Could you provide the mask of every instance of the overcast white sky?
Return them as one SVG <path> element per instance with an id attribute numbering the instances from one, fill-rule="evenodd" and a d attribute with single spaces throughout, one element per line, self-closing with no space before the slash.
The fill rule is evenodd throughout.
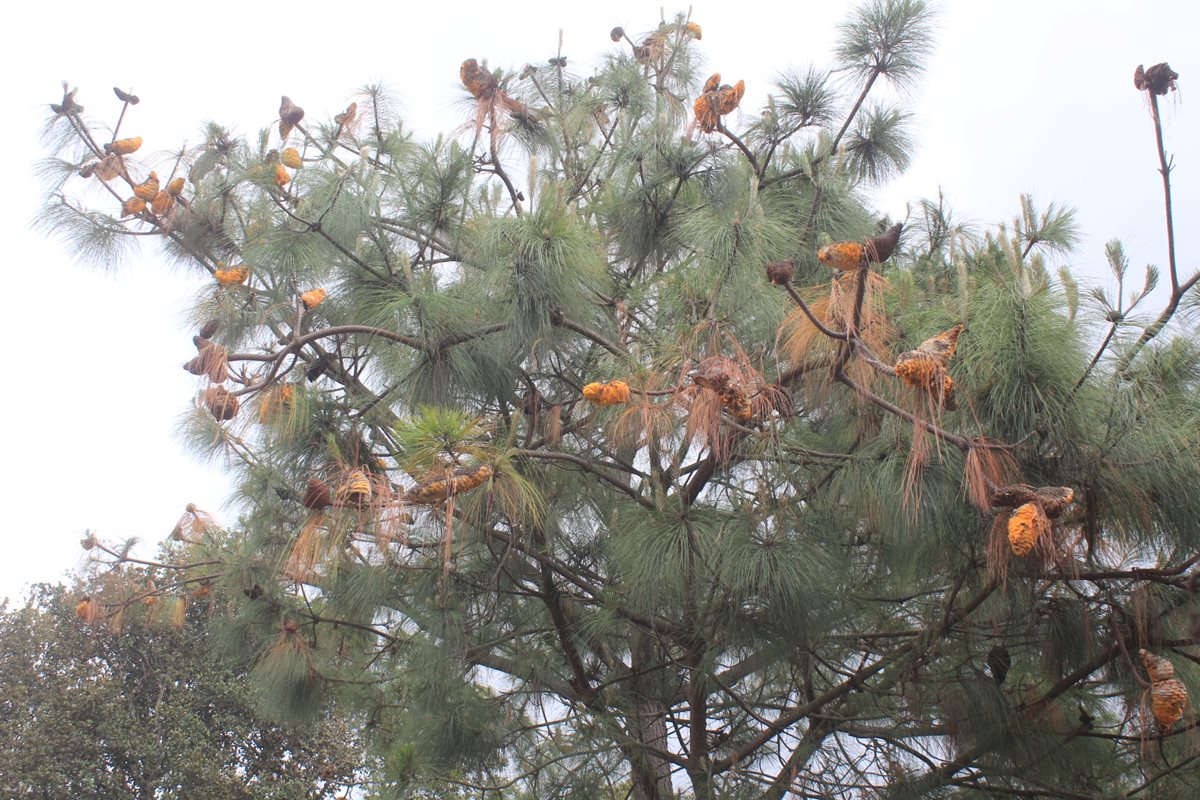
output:
<path id="1" fill-rule="evenodd" d="M 60 579 L 80 562 L 79 538 L 88 527 L 107 540 L 136 536 L 151 544 L 167 534 L 186 503 L 194 502 L 228 522 L 226 479 L 218 465 L 200 464 L 186 454 L 172 433 L 196 391 L 196 380 L 179 368 L 193 353 L 184 313 L 203 280 L 167 265 L 150 249 L 111 274 L 74 264 L 65 247 L 28 230 L 41 198 L 32 167 L 42 153 L 36 137 L 63 78 L 80 87 L 78 101 L 110 123 L 119 109 L 110 87 L 130 88 L 142 98 L 122 130 L 145 138 L 144 154 L 198 140 L 201 122 L 210 118 L 251 134 L 276 119 L 280 94 L 288 94 L 313 117 L 326 118 L 344 107 L 358 86 L 380 80 L 394 88 L 409 126 L 426 139 L 461 122 L 459 63 L 470 56 L 513 70 L 556 54 L 560 29 L 571 68 L 586 73 L 612 45 L 607 32 L 620 23 L 634 36 L 686 7 L 623 0 L 585 5 L 559 2 L 287 4 L 211 1 L 154 4 L 27 3 L 10 13 L 0 37 L 0 65 L 9 118 L 0 128 L 8 185 L 0 199 L 0 230 L 9 252 L 1 299 L 10 348 L 0 402 L 3 450 L 0 478 L 0 597 L 20 598 L 29 582 Z M 1200 5 L 1182 0 L 1152 2 L 942 1 L 937 48 L 927 74 L 910 98 L 919 150 L 910 172 L 876 194 L 877 211 L 903 217 L 905 201 L 944 192 L 960 216 L 988 225 L 1012 216 L 1021 192 L 1076 207 L 1085 238 L 1068 261 L 1080 274 L 1104 281 L 1103 243 L 1121 237 L 1134 266 L 1166 263 L 1161 191 L 1146 100 L 1131 86 L 1134 66 L 1167 60 L 1180 75 L 1181 91 L 1164 99 L 1167 150 L 1174 155 L 1177 251 L 1184 276 L 1200 267 L 1200 112 L 1185 103 L 1197 67 Z M 774 76 L 789 67 L 827 66 L 836 28 L 849 3 L 692 2 L 708 67 L 748 86 L 741 108 L 749 116 L 763 104 Z"/>

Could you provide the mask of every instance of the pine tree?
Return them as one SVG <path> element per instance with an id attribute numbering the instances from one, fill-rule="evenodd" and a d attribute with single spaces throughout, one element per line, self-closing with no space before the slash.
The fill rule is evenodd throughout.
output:
<path id="1" fill-rule="evenodd" d="M 252 658 L 265 705 L 279 715 L 311 715 L 333 696 L 364 709 L 374 750 L 388 765 L 378 791 L 480 797 L 809 797 L 1128 796 L 1189 797 L 1198 777 L 1193 712 L 1179 693 L 1200 689 L 1193 651 L 1200 497 L 1200 350 L 1174 316 L 1197 279 L 1179 281 L 1171 254 L 1171 303 L 1156 321 L 1138 318 L 1157 273 L 1130 304 L 1120 243 L 1108 247 L 1118 293 L 1082 292 L 1070 274 L 1047 266 L 1078 237 L 1070 211 L 1023 199 L 1014 221 L 980 237 L 954 223 L 943 202 L 920 202 L 904 226 L 875 218 L 860 192 L 908 165 L 904 106 L 873 101 L 880 91 L 914 86 L 932 44 L 932 12 L 921 0 L 871 0 L 842 26 L 832 69 L 785 75 L 762 113 L 737 113 L 745 85 L 698 72 L 699 26 L 682 16 L 637 37 L 613 29 L 614 52 L 588 77 L 561 58 L 512 73 L 467 58 L 460 77 L 474 111 L 455 135 L 422 142 L 402 126 L 380 86 L 323 123 L 284 96 L 276 122 L 249 141 L 212 124 L 202 145 L 160 165 L 138 159 L 136 139 L 98 140 L 70 91 L 54 108 L 63 194 L 85 184 L 109 193 L 94 209 L 56 194 L 45 224 L 101 258 L 133 234 L 157 237 L 167 254 L 213 277 L 195 304 L 197 399 L 187 441 L 233 465 L 243 514 L 226 532 L 185 517 L 171 558 L 195 566 L 155 590 L 170 595 L 202 569 L 221 591 L 231 650 Z"/>

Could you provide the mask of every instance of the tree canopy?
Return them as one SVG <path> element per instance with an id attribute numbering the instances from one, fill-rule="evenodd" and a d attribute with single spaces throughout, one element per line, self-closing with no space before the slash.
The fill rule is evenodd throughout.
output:
<path id="1" fill-rule="evenodd" d="M 699 72 L 700 26 L 683 15 L 636 36 L 614 28 L 612 53 L 588 75 L 561 57 L 508 72 L 468 58 L 459 75 L 472 112 L 454 134 L 421 140 L 402 123 L 381 86 L 321 119 L 287 97 L 256 137 L 210 123 L 202 145 L 148 160 L 129 131 L 145 107 L 118 89 L 119 124 L 103 137 L 69 90 L 51 109 L 57 183 L 42 224 L 102 262 L 133 241 L 157 241 L 164 255 L 212 277 L 194 305 L 197 399 L 184 436 L 194 449 L 224 459 L 236 476 L 241 516 L 224 530 L 191 508 L 175 530 L 169 581 L 96 607 L 101 617 L 141 612 L 140 600 L 214 587 L 229 657 L 249 660 L 264 709 L 306 719 L 334 700 L 362 709 L 374 753 L 387 765 L 371 791 L 407 796 L 635 798 L 928 797 L 1190 797 L 1200 771 L 1189 693 L 1200 687 L 1192 619 L 1200 537 L 1200 354 L 1186 316 L 1196 278 L 1180 278 L 1171 247 L 1169 304 L 1145 317 L 1157 270 L 1134 276 L 1117 241 L 1106 249 L 1117 291 L 1088 290 L 1054 263 L 1078 238 L 1071 210 L 1022 198 L 1012 221 L 982 233 L 960 226 L 940 200 L 913 201 L 907 220 L 878 219 L 862 193 L 909 164 L 908 110 L 887 87 L 914 87 L 932 45 L 934 14 L 922 0 L 872 0 L 848 15 L 829 66 L 782 76 L 764 109 L 739 111 L 745 83 Z M 1165 64 L 1140 73 L 1162 155 L 1156 98 L 1177 79 Z M 96 542 L 98 564 L 122 566 L 124 550 Z"/>
<path id="2" fill-rule="evenodd" d="M 219 800 L 283 800 L 328 798 L 354 781 L 361 759 L 356 724 L 349 715 L 328 715 L 301 730 L 279 724 L 256 711 L 253 690 L 240 671 L 214 655 L 208 600 L 193 593 L 190 605 L 177 598 L 144 594 L 141 613 L 127 615 L 127 625 L 115 626 L 100 613 L 101 583 L 123 597 L 121 584 L 139 580 L 143 589 L 149 573 L 126 570 L 90 587 L 98 594 L 79 600 L 81 592 L 45 585 L 35 586 L 29 603 L 21 608 L 0 608 L 0 771 L 0 791 L 5 797 L 98 800 L 207 797 Z"/>

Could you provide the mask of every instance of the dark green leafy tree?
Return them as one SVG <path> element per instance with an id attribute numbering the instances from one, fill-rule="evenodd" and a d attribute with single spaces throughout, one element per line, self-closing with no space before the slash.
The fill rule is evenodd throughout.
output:
<path id="1" fill-rule="evenodd" d="M 481 797 L 1125 797 L 1191 797 L 1199 779 L 1194 714 L 1179 692 L 1199 689 L 1192 634 L 1200 509 L 1199 351 L 1180 309 L 1197 279 L 1179 279 L 1171 251 L 1171 304 L 1152 320 L 1116 243 L 1108 248 L 1118 292 L 1088 291 L 1049 264 L 1077 238 L 1070 210 L 1023 201 L 1013 222 L 979 234 L 956 224 L 944 202 L 915 202 L 903 232 L 867 209 L 859 192 L 909 163 L 902 92 L 915 86 L 932 41 L 931 9 L 916 0 L 873 0 L 849 15 L 830 67 L 784 75 L 765 108 L 735 114 L 744 86 L 697 71 L 699 27 L 680 17 L 637 37 L 615 28 L 613 53 L 589 76 L 562 57 L 511 73 L 467 60 L 460 76 L 473 112 L 455 136 L 419 141 L 400 122 L 375 86 L 330 120 L 283 99 L 278 120 L 248 141 L 210 125 L 204 144 L 163 163 L 142 162 L 118 132 L 101 138 L 69 94 L 56 104 L 49 131 L 61 136 L 46 226 L 101 259 L 136 235 L 214 279 L 196 300 L 198 401 L 185 435 L 196 449 L 227 458 L 238 477 L 241 517 L 224 532 L 184 525 L 170 557 L 184 568 L 154 590 L 168 597 L 205 578 L 215 583 L 233 656 L 251 660 L 265 705 L 279 715 L 314 715 L 331 699 L 361 707 L 383 769 L 373 792 Z M 1168 659 L 1181 683 L 1152 683 L 1138 650 Z M 103 613 L 139 612 L 117 599 Z"/>
<path id="2" fill-rule="evenodd" d="M 110 575 L 102 583 L 70 593 L 60 586 L 36 585 L 27 606 L 0 610 L 0 795 L 13 798 L 80 798 L 84 800 L 129 800 L 203 797 L 224 800 L 289 800 L 331 798 L 352 784 L 363 755 L 350 717 L 326 715 L 301 729 L 282 725 L 256 712 L 253 686 L 239 672 L 214 656 L 209 600 L 162 597 L 145 591 L 149 573 L 134 574 L 123 567 L 119 577 Z M 100 610 L 106 593 L 123 592 L 131 580 L 139 586 L 141 613 L 124 615 L 125 622 Z"/>

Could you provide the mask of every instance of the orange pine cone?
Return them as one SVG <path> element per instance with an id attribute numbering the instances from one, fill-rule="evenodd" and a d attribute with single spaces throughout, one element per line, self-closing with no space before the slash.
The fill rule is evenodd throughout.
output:
<path id="1" fill-rule="evenodd" d="M 471 58 L 464 61 L 460 67 L 460 77 L 464 85 L 475 99 L 489 99 L 494 93 L 498 85 L 496 78 L 492 73 L 480 67 L 476 59 Z"/>
<path id="2" fill-rule="evenodd" d="M 719 72 L 710 76 L 703 85 L 701 92 L 704 94 L 717 90 L 720 85 L 721 76 Z"/>
<path id="3" fill-rule="evenodd" d="M 1144 649 L 1139 649 L 1139 658 L 1152 683 L 1162 681 L 1175 676 L 1173 663 L 1165 658 Z"/>
<path id="4" fill-rule="evenodd" d="M 114 141 L 109 148 L 110 152 L 119 156 L 129 155 L 137 151 L 141 146 L 143 141 L 141 137 L 133 137 Z"/>
<path id="5" fill-rule="evenodd" d="M 282 164 L 287 167 L 293 169 L 297 169 L 301 168 L 303 162 L 296 148 L 292 147 L 288 147 L 283 152 L 280 157 Z"/>
<path id="6" fill-rule="evenodd" d="M 1169 729 L 1182 718 L 1189 704 L 1189 696 L 1185 685 L 1176 678 L 1168 678 L 1153 683 L 1151 687 L 1151 708 L 1156 721 L 1163 730 Z"/>
<path id="7" fill-rule="evenodd" d="M 927 355 L 918 351 L 910 351 L 901 354 L 895 365 L 896 374 L 908 386 L 919 389 L 928 390 L 934 388 L 937 375 L 942 372 L 941 366 L 933 359 Z"/>
<path id="8" fill-rule="evenodd" d="M 620 404 L 628 401 L 630 394 L 628 385 L 622 381 L 596 382 L 585 385 L 582 391 L 584 398 L 593 404 L 601 406 Z"/>
<path id="9" fill-rule="evenodd" d="M 327 298 L 327 291 L 321 287 L 303 292 L 299 297 L 306 310 L 311 310 L 321 304 Z"/>
<path id="10" fill-rule="evenodd" d="M 291 177 L 287 172 L 283 164 L 281 163 L 276 163 L 274 170 L 274 182 L 278 187 L 282 187 L 291 181 Z"/>
<path id="11" fill-rule="evenodd" d="M 1013 554 L 1019 557 L 1023 557 L 1032 551 L 1037 541 L 1041 536 L 1049 531 L 1050 523 L 1039 505 L 1033 501 L 1021 506 L 1012 513 L 1008 521 L 1008 537 Z"/>
<path id="12" fill-rule="evenodd" d="M 214 276 L 220 285 L 224 287 L 243 283 L 248 279 L 249 271 L 245 266 L 235 267 L 236 268 L 219 269 L 214 272 Z"/>
<path id="13" fill-rule="evenodd" d="M 730 385 L 721 396 L 723 406 L 738 422 L 746 422 L 750 420 L 753 414 L 751 405 L 747 392 L 739 385 Z"/>
<path id="14" fill-rule="evenodd" d="M 171 194 L 176 197 L 180 196 L 185 186 L 185 178 L 179 177 L 170 181 L 167 187 L 167 191 Z"/>
<path id="15" fill-rule="evenodd" d="M 692 38 L 696 40 L 702 40 L 702 31 L 701 26 L 694 22 L 688 22 L 685 28 L 685 33 Z"/>
<path id="16" fill-rule="evenodd" d="M 744 94 L 745 85 L 744 80 L 740 80 L 732 87 L 722 87 L 720 92 L 718 106 L 717 110 L 720 115 L 726 115 L 732 113 L 738 106 Z"/>
<path id="17" fill-rule="evenodd" d="M 123 217 L 133 216 L 141 213 L 146 210 L 146 202 L 139 197 L 131 197 L 122 204 L 121 215 Z"/>
<path id="18" fill-rule="evenodd" d="M 152 200 L 151 205 L 151 210 L 155 215 L 162 216 L 168 213 L 175 204 L 175 198 L 169 191 L 159 191 Z"/>
<path id="19" fill-rule="evenodd" d="M 714 93 L 705 93 L 698 97 L 694 103 L 693 109 L 696 121 L 703 132 L 708 133 L 714 131 L 718 123 L 718 114 L 714 105 L 715 97 Z"/>
<path id="20" fill-rule="evenodd" d="M 159 180 L 156 173 L 151 171 L 148 178 L 143 182 L 134 187 L 134 195 L 148 202 L 152 202 L 159 191 Z"/>
<path id="21" fill-rule="evenodd" d="M 818 260 L 830 268 L 840 271 L 858 270 L 865 262 L 865 248 L 860 242 L 842 241 L 827 245 L 818 251 Z"/>

